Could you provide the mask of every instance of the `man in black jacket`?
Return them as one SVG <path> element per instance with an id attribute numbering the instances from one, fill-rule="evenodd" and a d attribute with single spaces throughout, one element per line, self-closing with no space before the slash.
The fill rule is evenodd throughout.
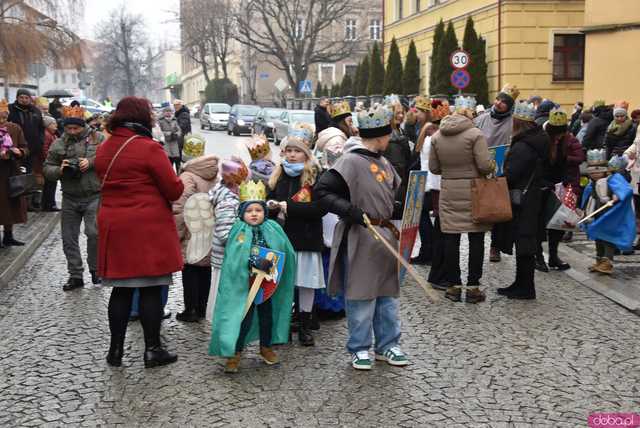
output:
<path id="1" fill-rule="evenodd" d="M 317 135 L 322 131 L 332 126 L 332 121 L 331 116 L 327 109 L 329 105 L 329 98 L 325 97 L 322 97 L 319 102 L 315 109 L 315 130 Z"/>
<path id="2" fill-rule="evenodd" d="M 25 89 L 18 89 L 17 94 L 16 101 L 9 106 L 9 114 L 8 121 L 16 124 L 20 126 L 22 130 L 29 149 L 29 154 L 26 158 L 23 163 L 28 172 L 32 172 L 37 176 L 42 177 L 42 168 L 43 164 L 42 153 L 44 142 L 44 135 L 45 129 L 41 111 L 32 103 L 32 96 L 29 90 Z M 29 206 L 30 210 L 36 210 L 40 209 L 41 191 L 32 196 L 29 202 Z"/>
<path id="3" fill-rule="evenodd" d="M 190 111 L 184 104 L 182 100 L 176 99 L 173 103 L 175 111 L 175 117 L 179 126 L 181 130 L 181 136 L 178 142 L 179 146 L 180 158 L 180 163 L 182 160 L 182 152 L 184 144 L 184 140 L 186 135 L 192 133 Z"/>
<path id="4" fill-rule="evenodd" d="M 595 149 L 604 147 L 604 142 L 607 129 L 610 124 L 613 120 L 613 110 L 611 106 L 604 105 L 604 102 L 595 102 L 593 109 L 593 119 L 588 123 L 586 132 L 582 141 L 582 144 L 585 150 Z"/>

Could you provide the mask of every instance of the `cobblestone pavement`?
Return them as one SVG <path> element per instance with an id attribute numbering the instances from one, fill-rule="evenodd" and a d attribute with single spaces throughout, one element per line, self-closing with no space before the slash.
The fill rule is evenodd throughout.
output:
<path id="1" fill-rule="evenodd" d="M 488 301 L 474 306 L 446 301 L 438 305 L 427 304 L 420 288 L 410 283 L 404 287 L 402 301 L 403 347 L 412 360 L 408 368 L 394 368 L 377 362 L 372 372 L 354 372 L 344 348 L 346 330 L 343 320 L 324 323 L 313 349 L 289 344 L 278 349 L 283 364 L 266 368 L 255 356 L 255 347 L 246 352 L 238 375 L 223 374 L 221 361 L 206 355 L 209 331 L 207 325 L 165 321 L 163 334 L 170 347 L 179 353 L 179 362 L 167 367 L 144 369 L 142 360 L 143 344 L 140 323 L 130 325 L 123 368 L 110 368 L 104 361 L 109 339 L 106 311 L 109 290 L 92 286 L 65 294 L 60 289 L 66 275 L 58 227 L 9 286 L 0 290 L 0 426 L 122 425 L 131 426 L 416 426 L 569 427 L 584 426 L 591 411 L 636 411 L 640 409 L 638 338 L 640 334 L 640 318 L 558 272 L 537 277 L 539 298 L 536 302 L 513 302 L 496 296 L 493 289 L 511 281 L 514 261 L 507 257 L 501 264 L 488 266 L 483 282 L 490 287 Z M 173 287 L 168 308 L 174 313 L 181 308 L 181 287 Z"/>

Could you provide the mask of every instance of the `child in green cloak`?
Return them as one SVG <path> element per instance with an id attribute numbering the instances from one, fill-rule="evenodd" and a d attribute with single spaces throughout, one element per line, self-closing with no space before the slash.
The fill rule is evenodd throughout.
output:
<path id="1" fill-rule="evenodd" d="M 271 348 L 274 344 L 288 343 L 296 264 L 295 252 L 282 228 L 274 220 L 265 220 L 267 209 L 264 199 L 266 190 L 263 184 L 251 182 L 240 187 L 240 196 L 241 202 L 237 219 L 230 233 L 225 249 L 225 255 L 221 270 L 221 276 L 215 308 L 209 354 L 227 358 L 225 372 L 237 372 L 242 350 L 247 344 L 260 338 L 260 357 L 269 365 L 278 363 L 278 358 Z M 244 309 L 254 277 L 251 273 L 253 267 L 265 272 L 270 271 L 273 262 L 250 254 L 253 246 L 265 247 L 285 253 L 284 267 L 277 289 L 270 299 L 259 305 L 253 304 L 244 318 Z"/>

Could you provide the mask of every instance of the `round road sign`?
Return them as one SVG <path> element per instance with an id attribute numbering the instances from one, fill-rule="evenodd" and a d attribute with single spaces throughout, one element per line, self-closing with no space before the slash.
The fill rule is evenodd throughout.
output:
<path id="1" fill-rule="evenodd" d="M 467 70 L 463 69 L 457 69 L 452 72 L 451 77 L 451 81 L 452 85 L 458 89 L 463 89 L 467 87 L 470 83 L 471 77 Z"/>
<path id="2" fill-rule="evenodd" d="M 452 53 L 450 57 L 451 66 L 457 69 L 464 69 L 469 65 L 470 61 L 470 56 L 466 51 L 462 50 L 457 50 Z"/>

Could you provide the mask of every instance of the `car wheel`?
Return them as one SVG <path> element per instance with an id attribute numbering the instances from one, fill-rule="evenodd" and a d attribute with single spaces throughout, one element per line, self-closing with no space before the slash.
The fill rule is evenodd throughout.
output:
<path id="1" fill-rule="evenodd" d="M 233 131 L 233 135 L 235 136 L 239 136 L 240 135 L 239 131 L 237 127 L 234 127 Z"/>
<path id="2" fill-rule="evenodd" d="M 231 132 L 227 126 L 227 134 L 230 135 L 231 135 Z"/>

